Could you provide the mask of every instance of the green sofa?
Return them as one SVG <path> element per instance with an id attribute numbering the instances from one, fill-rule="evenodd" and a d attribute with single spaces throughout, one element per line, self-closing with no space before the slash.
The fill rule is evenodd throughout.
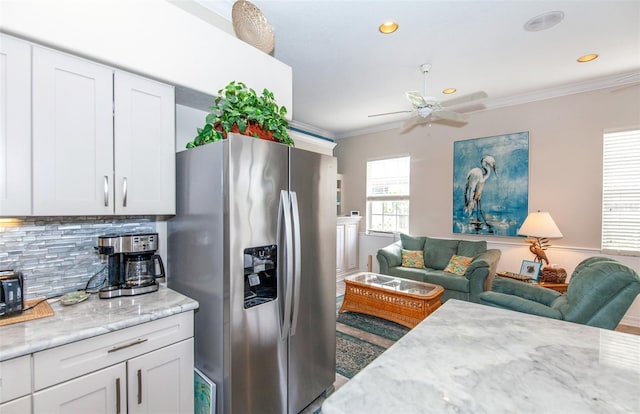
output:
<path id="1" fill-rule="evenodd" d="M 481 303 L 501 308 L 612 330 L 616 327 L 640 292 L 640 276 L 631 268 L 610 258 L 602 257 L 591 257 L 583 261 L 575 268 L 568 285 L 567 292 L 563 294 L 535 285 L 499 277 L 495 278 L 491 291 L 480 294 Z"/>
<path id="2" fill-rule="evenodd" d="M 443 303 L 450 298 L 459 299 L 474 302 L 479 302 L 479 294 L 490 287 L 502 252 L 497 249 L 487 249 L 486 241 L 472 241 L 452 239 L 441 239 L 426 237 L 418 237 L 402 234 L 400 240 L 379 250 L 377 256 L 381 274 L 440 285 L 445 289 L 441 299 Z M 463 276 L 444 271 L 453 255 L 465 256 L 474 258 L 467 268 Z M 402 267 L 402 249 L 412 251 L 423 250 L 424 268 Z"/>

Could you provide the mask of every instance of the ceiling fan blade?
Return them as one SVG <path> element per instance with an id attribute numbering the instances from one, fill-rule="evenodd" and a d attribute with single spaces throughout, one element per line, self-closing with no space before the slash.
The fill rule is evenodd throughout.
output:
<path id="1" fill-rule="evenodd" d="M 437 110 L 432 113 L 432 117 L 437 119 L 441 119 L 460 123 L 464 123 L 468 120 L 468 115 L 455 112 L 446 110 Z"/>
<path id="2" fill-rule="evenodd" d="M 413 116 L 409 118 L 403 123 L 403 124 L 401 128 L 402 132 L 410 129 L 419 123 L 419 122 L 422 118 L 418 116 Z"/>
<path id="3" fill-rule="evenodd" d="M 473 93 L 446 100 L 440 102 L 440 105 L 444 107 L 447 106 L 452 106 L 476 100 L 481 99 L 487 98 L 489 96 L 483 91 L 479 91 L 474 93 Z"/>
<path id="4" fill-rule="evenodd" d="M 407 99 L 411 102 L 413 106 L 417 108 L 422 107 L 427 105 L 427 103 L 424 98 L 419 92 L 413 91 L 407 91 L 409 92 L 405 92 Z"/>
<path id="5" fill-rule="evenodd" d="M 406 120 L 402 126 L 401 127 L 401 131 L 402 133 L 406 132 L 410 130 L 414 127 L 418 125 L 425 124 L 431 122 L 431 121 L 430 117 L 424 118 L 418 115 L 416 115 Z"/>
<path id="6" fill-rule="evenodd" d="M 390 112 L 375 114 L 368 115 L 368 117 L 375 117 L 389 115 L 403 113 L 407 113 L 414 112 L 411 110 L 401 110 L 403 111 L 398 111 Z"/>

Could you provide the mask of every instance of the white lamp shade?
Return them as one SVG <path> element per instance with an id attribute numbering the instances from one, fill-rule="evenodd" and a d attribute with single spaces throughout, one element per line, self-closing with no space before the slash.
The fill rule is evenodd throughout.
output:
<path id="1" fill-rule="evenodd" d="M 564 237 L 548 212 L 537 212 L 529 213 L 529 214 L 516 234 L 540 238 L 559 238 Z"/>

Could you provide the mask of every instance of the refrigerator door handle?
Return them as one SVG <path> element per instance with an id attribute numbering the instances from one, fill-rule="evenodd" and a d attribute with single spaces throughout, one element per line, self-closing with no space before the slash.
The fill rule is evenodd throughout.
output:
<path id="1" fill-rule="evenodd" d="M 294 262 L 294 291 L 293 310 L 291 332 L 291 336 L 294 336 L 296 332 L 300 302 L 301 268 L 301 248 L 300 225 L 300 221 L 298 204 L 296 192 L 291 191 L 291 203 L 293 223 Z"/>
<path id="2" fill-rule="evenodd" d="M 284 247 L 281 251 L 286 259 L 284 271 L 285 282 L 284 301 L 284 307 L 278 308 L 283 310 L 280 316 L 280 334 L 282 340 L 286 339 L 289 335 L 291 319 L 292 296 L 293 282 L 293 243 L 291 225 L 291 208 L 289 198 L 289 192 L 281 189 L 278 218 L 277 243 L 279 247 L 282 240 L 281 228 L 282 230 L 282 219 L 284 219 L 284 231 L 285 243 Z"/>

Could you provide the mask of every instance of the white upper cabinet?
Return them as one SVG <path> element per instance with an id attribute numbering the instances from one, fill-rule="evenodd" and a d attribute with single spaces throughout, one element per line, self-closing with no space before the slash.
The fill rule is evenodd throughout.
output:
<path id="1" fill-rule="evenodd" d="M 30 45 L 25 42 L 0 34 L 0 216 L 12 215 L 16 216 L 29 215 L 31 210 L 31 112 Z"/>
<path id="2" fill-rule="evenodd" d="M 115 208 L 117 214 L 175 214 L 175 100 L 173 87 L 120 71 L 116 71 L 114 84 L 115 134 L 114 144 L 115 158 Z"/>
<path id="3" fill-rule="evenodd" d="M 111 68 L 44 48 L 33 47 L 33 215 L 101 215 L 113 213 L 113 119 L 112 115 L 113 95 L 113 72 Z"/>
<path id="4" fill-rule="evenodd" d="M 294 114 L 292 76 L 291 67 L 205 21 L 201 15 L 188 13 L 175 1 L 154 1 L 151 8 L 148 1 L 75 1 L 70 3 L 55 1 L 1 1 L 0 30 L 19 34 L 34 41 L 94 59 L 172 84 L 209 94 L 214 94 L 232 80 L 242 81 L 259 92 L 266 88 L 273 92 L 279 105 L 287 107 L 289 120 Z"/>
<path id="5" fill-rule="evenodd" d="M 33 46 L 33 215 L 144 215 L 175 214 L 175 100 L 173 87 L 53 50 Z"/>

